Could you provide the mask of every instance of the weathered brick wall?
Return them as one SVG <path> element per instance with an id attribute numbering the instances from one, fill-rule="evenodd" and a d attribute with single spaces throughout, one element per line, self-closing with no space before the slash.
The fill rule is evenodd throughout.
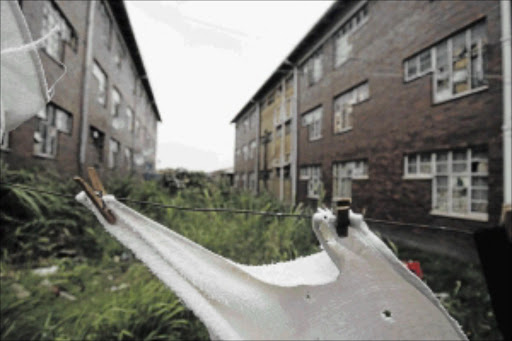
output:
<path id="1" fill-rule="evenodd" d="M 333 39 L 328 40 L 324 46 L 324 75 L 319 83 L 308 88 L 303 75 L 299 79 L 299 114 L 305 113 L 319 105 L 323 105 L 322 140 L 308 142 L 307 129 L 299 124 L 299 142 L 298 165 L 320 164 L 328 201 L 332 190 L 332 162 L 368 158 L 369 179 L 353 181 L 353 206 L 358 211 L 365 209 L 368 217 L 451 226 L 474 227 L 495 225 L 499 216 L 502 199 L 502 153 L 501 149 L 502 95 L 501 75 L 500 22 L 499 5 L 498 1 L 460 2 L 428 1 L 413 2 L 378 1 L 369 3 L 369 21 L 352 34 L 352 56 L 360 59 L 348 61 L 334 70 L 333 55 Z M 482 223 L 466 220 L 430 216 L 432 188 L 431 180 L 403 180 L 403 157 L 405 153 L 451 149 L 470 146 L 487 146 L 489 161 L 489 223 Z M 488 38 L 486 74 L 490 75 L 488 89 L 439 104 L 432 104 L 432 73 L 405 84 L 403 78 L 403 60 L 434 44 L 481 18 L 485 18 Z M 369 81 L 370 99 L 353 107 L 353 130 L 337 135 L 333 134 L 333 98 L 363 81 Z M 306 201 L 307 188 L 305 182 L 298 180 L 298 201 Z"/>

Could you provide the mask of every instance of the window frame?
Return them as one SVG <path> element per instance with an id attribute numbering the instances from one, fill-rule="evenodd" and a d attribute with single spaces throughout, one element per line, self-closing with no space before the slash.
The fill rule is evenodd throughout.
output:
<path id="1" fill-rule="evenodd" d="M 488 153 L 485 149 L 486 157 L 475 157 L 482 152 L 481 148 L 460 148 L 462 149 L 445 150 L 441 150 L 433 152 L 423 152 L 410 154 L 404 156 L 404 180 L 431 180 L 431 215 L 442 216 L 479 221 L 488 221 L 489 197 L 489 162 Z M 458 212 L 454 210 L 453 191 L 457 189 L 454 186 L 454 179 L 458 177 L 467 177 L 467 186 L 458 186 L 466 191 L 466 212 Z M 446 185 L 443 185 L 446 191 L 446 210 L 437 208 L 439 199 L 438 192 L 439 187 L 438 183 L 441 177 L 446 177 Z M 430 165 L 431 173 L 420 173 L 421 155 L 430 154 Z M 486 165 L 486 172 L 473 172 L 473 162 L 481 162 Z M 479 204 L 487 204 L 487 213 L 472 210 L 472 203 Z M 473 190 L 487 191 L 487 195 L 486 199 L 475 199 L 473 196 Z M 409 172 L 409 156 L 413 157 L 416 167 L 417 172 L 413 173 Z M 473 185 L 473 179 L 476 178 L 485 178 L 486 185 Z M 465 154 L 465 160 L 453 160 L 454 153 Z M 465 164 L 465 171 L 454 171 L 454 164 L 460 165 Z M 438 159 L 440 154 L 446 154 L 446 160 L 440 161 Z M 443 171 L 439 166 L 443 166 Z"/>
<path id="2" fill-rule="evenodd" d="M 98 87 L 97 88 L 97 92 L 96 101 L 102 105 L 103 107 L 107 107 L 108 97 L 108 77 L 106 73 L 99 63 L 95 60 L 92 67 L 92 74 L 94 79 L 96 79 Z M 102 80 L 98 77 L 103 77 L 103 86 L 101 86 Z"/>
<path id="3" fill-rule="evenodd" d="M 56 124 L 56 106 L 49 102 L 46 106 L 37 113 L 37 127 L 34 132 L 33 138 L 34 142 L 33 149 L 33 153 L 35 156 L 54 159 L 58 156 L 58 130 Z M 45 133 L 44 136 L 40 136 L 43 129 Z M 50 151 L 45 151 L 50 148 Z"/>
<path id="4" fill-rule="evenodd" d="M 403 61 L 404 82 L 406 83 L 422 77 L 432 72 L 431 100 L 434 105 L 439 104 L 489 89 L 488 80 L 486 76 L 486 68 L 487 64 L 486 51 L 488 43 L 487 38 L 487 23 L 486 19 L 480 19 L 455 32 L 448 37 L 437 42 L 430 47 L 424 49 Z M 453 67 L 455 62 L 453 51 L 453 40 L 464 35 L 464 49 L 466 57 L 462 57 L 457 61 L 467 60 L 465 67 L 467 90 L 455 94 L 454 87 L 454 81 L 455 75 Z M 446 75 L 447 81 L 447 89 L 442 93 L 439 92 L 438 80 L 444 79 L 438 71 L 439 59 L 440 52 L 444 45 L 446 46 L 446 55 L 447 69 L 442 75 Z M 474 74 L 473 65 L 475 62 L 472 57 L 473 35 L 479 38 L 476 40 L 477 52 L 476 62 L 481 73 L 481 85 L 473 87 Z M 428 69 L 421 71 L 421 56 L 428 51 L 430 51 L 430 66 Z M 410 63 L 415 63 L 416 71 L 413 76 L 409 74 L 408 67 Z M 483 34 L 478 36 L 475 32 L 478 29 L 484 30 Z"/>
<path id="5" fill-rule="evenodd" d="M 63 27 L 59 27 L 56 33 L 52 34 L 47 40 L 44 45 L 43 50 L 49 57 L 59 62 L 60 63 L 64 61 L 65 57 L 65 45 L 69 46 L 76 54 L 78 50 L 78 38 L 77 33 L 73 26 L 58 5 L 53 1 L 40 2 L 45 6 L 42 11 L 41 36 L 44 36 L 50 32 L 54 27 L 44 27 L 48 16 L 56 15 L 59 18 L 53 18 L 54 21 L 58 20 L 59 22 L 53 25 L 65 25 L 65 28 L 68 32 L 69 36 L 68 38 L 62 37 L 65 35 L 62 31 Z M 52 43 L 58 45 L 56 53 L 47 47 Z"/>
<path id="6" fill-rule="evenodd" d="M 349 131 L 353 129 L 354 123 L 354 117 L 353 115 L 354 107 L 369 100 L 370 98 L 370 92 L 369 81 L 367 80 L 337 95 L 333 100 L 333 119 L 332 117 L 333 134 L 338 135 Z M 351 126 L 343 126 L 343 123 L 340 130 L 337 129 L 337 124 L 336 124 L 338 117 L 342 123 L 347 121 L 347 117 L 350 117 Z M 339 106 L 346 103 L 347 111 L 342 110 L 338 111 Z M 365 93 L 365 97 L 361 99 L 361 92 L 363 88 L 366 88 Z M 341 101 L 345 96 L 350 100 Z"/>
<path id="7" fill-rule="evenodd" d="M 121 115 L 122 98 L 123 98 L 121 93 L 120 92 L 116 87 L 112 87 L 111 92 L 111 98 L 110 115 L 114 118 L 119 118 Z M 118 97 L 118 101 L 116 104 L 116 95 Z"/>
<path id="8" fill-rule="evenodd" d="M 322 169 L 321 165 L 305 165 L 300 167 L 299 176 L 299 181 L 307 181 L 307 198 L 312 199 L 319 199 L 323 187 L 322 174 Z M 314 184 L 311 182 L 317 182 L 316 187 L 316 194 L 311 192 L 313 188 Z M 307 173 L 307 176 L 304 174 Z"/>
<path id="9" fill-rule="evenodd" d="M 120 151 L 122 149 L 119 141 L 113 138 L 109 138 L 109 146 L 107 167 L 112 170 L 117 169 L 119 166 L 118 160 Z M 112 147 L 115 145 L 117 150 L 115 151 L 114 152 Z"/>
<path id="10" fill-rule="evenodd" d="M 301 118 L 303 127 L 307 127 L 308 131 L 308 141 L 313 142 L 319 140 L 323 138 L 322 130 L 323 130 L 323 106 L 319 106 L 303 114 Z M 311 120 L 307 119 L 311 116 Z M 308 123 L 307 121 L 312 121 Z"/>
<path id="11" fill-rule="evenodd" d="M 332 163 L 332 200 L 335 201 L 341 198 L 352 198 L 352 185 L 353 181 L 364 180 L 369 180 L 369 174 L 368 159 L 359 159 L 357 160 L 336 161 Z M 344 188 L 349 188 L 349 195 L 346 193 L 342 193 Z M 345 186 L 341 185 L 345 182 Z"/>
<path id="12" fill-rule="evenodd" d="M 333 63 L 334 69 L 341 67 L 344 64 L 350 59 L 350 55 L 352 48 L 352 46 L 349 42 L 351 35 L 358 31 L 362 26 L 368 22 L 369 16 L 368 3 L 365 3 L 361 8 L 356 11 L 353 15 L 344 22 L 338 30 L 334 33 L 333 38 Z M 339 48 L 338 43 L 343 40 L 341 39 L 345 39 L 348 49 L 347 57 L 342 59 L 338 58 Z M 362 19 L 354 20 L 360 16 L 362 16 Z M 358 21 L 355 24 L 354 21 Z"/>

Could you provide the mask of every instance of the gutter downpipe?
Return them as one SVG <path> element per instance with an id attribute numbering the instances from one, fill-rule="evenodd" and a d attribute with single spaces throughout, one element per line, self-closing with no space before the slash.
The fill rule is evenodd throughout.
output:
<path id="1" fill-rule="evenodd" d="M 501 42 L 502 46 L 503 84 L 503 124 L 502 128 L 503 132 L 503 177 L 504 198 L 502 212 L 501 224 L 508 225 L 509 238 L 512 238 L 512 231 L 510 219 L 512 200 L 512 56 L 511 37 L 512 33 L 511 24 L 511 4 L 509 0 L 500 0 L 501 10 L 501 25 L 502 33 Z"/>
<path id="2" fill-rule="evenodd" d="M 93 38 L 94 30 L 94 18 L 96 1 L 89 1 L 89 9 L 87 23 L 87 33 L 85 57 L 83 72 L 84 72 L 82 86 L 81 120 L 81 130 L 79 144 L 79 160 L 78 164 L 79 172 L 83 175 L 83 166 L 86 160 L 86 149 L 88 133 L 88 121 L 89 99 L 90 68 L 92 64 Z"/>
<path id="3" fill-rule="evenodd" d="M 293 100 L 293 106 L 291 126 L 291 159 L 290 161 L 291 165 L 290 170 L 292 190 L 291 205 L 295 206 L 297 199 L 297 167 L 298 145 L 298 72 L 297 65 L 294 65 L 293 70 L 293 85 L 294 89 Z"/>
<path id="4" fill-rule="evenodd" d="M 255 110 L 253 114 L 256 115 L 256 128 L 257 132 L 256 137 L 256 145 L 257 145 L 255 158 L 256 156 L 255 169 L 255 182 L 256 182 L 255 186 L 256 186 L 255 190 L 256 194 L 260 193 L 259 178 L 259 174 L 260 152 L 261 147 L 260 134 L 260 106 L 259 101 L 253 101 L 255 104 Z"/>

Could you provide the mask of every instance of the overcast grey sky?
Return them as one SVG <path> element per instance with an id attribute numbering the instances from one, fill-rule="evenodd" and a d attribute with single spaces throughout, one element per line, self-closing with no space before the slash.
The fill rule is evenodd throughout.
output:
<path id="1" fill-rule="evenodd" d="M 202 1 L 161 1 L 126 1 L 126 5 L 163 122 L 159 124 L 157 150 L 157 169 L 183 167 L 188 169 L 209 171 L 233 166 L 234 144 L 234 126 L 229 122 L 237 113 L 332 3 L 332 1 L 228 1 L 224 2 Z"/>

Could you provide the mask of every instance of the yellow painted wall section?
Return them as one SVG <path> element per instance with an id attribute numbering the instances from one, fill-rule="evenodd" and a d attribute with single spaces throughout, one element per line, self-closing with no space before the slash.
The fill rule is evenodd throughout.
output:
<path id="1" fill-rule="evenodd" d="M 284 202 L 289 203 L 291 203 L 292 194 L 291 191 L 291 182 L 290 178 L 285 178 L 284 181 L 284 194 L 283 199 L 284 197 Z"/>

